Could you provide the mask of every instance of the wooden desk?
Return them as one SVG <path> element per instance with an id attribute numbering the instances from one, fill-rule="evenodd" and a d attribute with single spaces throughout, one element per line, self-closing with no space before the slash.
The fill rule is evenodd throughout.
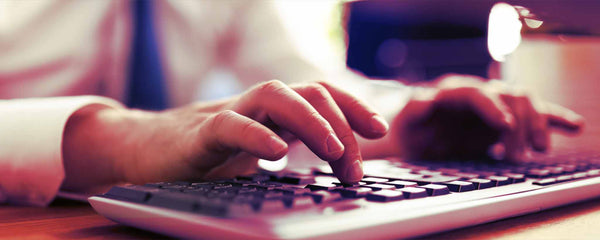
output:
<path id="1" fill-rule="evenodd" d="M 168 238 L 164 236 L 121 225 L 111 221 L 99 215 L 93 210 L 89 204 L 67 200 L 57 200 L 50 206 L 46 208 L 17 206 L 4 206 L 0 207 L 0 239 L 122 239 L 126 238 L 145 239 Z"/>
<path id="2" fill-rule="evenodd" d="M 117 224 L 95 213 L 89 205 L 81 203 L 65 201 L 60 201 L 47 208 L 6 206 L 0 207 L 0 239 L 121 239 L 163 239 L 168 237 Z M 488 238 L 501 239 L 596 239 L 600 234 L 600 199 L 585 202 L 509 219 L 425 237 L 422 239 L 484 239 Z"/>
<path id="3" fill-rule="evenodd" d="M 585 132 L 582 136 L 572 139 L 560 136 L 553 136 L 554 147 L 559 149 L 567 145 L 576 145 L 588 150 L 598 151 L 600 143 L 600 110 L 600 55 L 600 43 L 595 40 L 579 40 L 567 44 L 560 41 L 538 40 L 527 41 L 515 55 L 515 60 L 508 64 L 507 73 L 520 77 L 519 81 L 547 99 L 571 108 L 585 116 L 588 124 Z M 165 237 L 114 223 L 95 213 L 91 207 L 86 204 L 64 201 L 59 201 L 47 208 L 0 206 L 0 238 L 53 239 L 150 238 L 165 238 Z M 425 237 L 440 239 L 483 239 L 488 238 L 503 239 L 597 239 L 600 235 L 600 199 L 596 199 L 524 216 L 513 218 Z"/>

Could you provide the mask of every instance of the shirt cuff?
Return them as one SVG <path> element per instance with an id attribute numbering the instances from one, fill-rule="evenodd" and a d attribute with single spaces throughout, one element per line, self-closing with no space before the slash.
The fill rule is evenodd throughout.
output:
<path id="1" fill-rule="evenodd" d="M 107 98 L 95 96 L 79 96 L 77 97 L 64 97 L 6 100 L 0 100 L 0 202 L 7 202 L 13 204 L 23 205 L 46 206 L 55 198 L 64 178 L 64 171 L 62 157 L 62 140 L 66 122 L 74 112 L 86 106 L 98 104 L 121 109 L 121 104 L 114 100 Z"/>

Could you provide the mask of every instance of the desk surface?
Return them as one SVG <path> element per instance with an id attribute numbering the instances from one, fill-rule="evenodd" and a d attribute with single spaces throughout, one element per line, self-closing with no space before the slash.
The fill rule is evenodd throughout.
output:
<path id="1" fill-rule="evenodd" d="M 514 60 L 505 66 L 505 75 L 517 79 L 522 84 L 529 87 L 544 98 L 571 108 L 585 116 L 588 124 L 584 135 L 572 139 L 557 135 L 553 136 L 553 147 L 558 148 L 565 145 L 574 145 L 581 146 L 585 149 L 598 151 L 597 146 L 600 140 L 600 114 L 598 107 L 600 100 L 600 59 L 600 40 L 583 39 L 567 42 L 556 40 L 539 39 L 525 42 L 515 54 Z M 53 239 L 78 238 L 92 239 L 109 238 L 164 238 L 164 236 L 158 235 L 117 224 L 100 216 L 87 204 L 64 201 L 59 201 L 47 208 L 7 206 L 0 206 L 0 238 Z M 441 239 L 479 239 L 483 238 L 530 239 L 590 239 L 600 237 L 600 199 L 597 199 L 519 217 L 507 219 L 481 225 L 443 233 L 426 237 Z"/>
<path id="2" fill-rule="evenodd" d="M 0 238 L 38 239 L 120 239 L 127 238 L 144 239 L 167 238 L 163 236 L 117 224 L 95 213 L 89 205 L 81 203 L 65 201 L 60 201 L 47 208 L 27 207 L 19 207 L 13 206 L 0 208 Z M 600 235 L 600 199 L 597 199 L 519 217 L 511 218 L 476 226 L 424 237 L 424 239 L 516 239 L 593 239 Z"/>

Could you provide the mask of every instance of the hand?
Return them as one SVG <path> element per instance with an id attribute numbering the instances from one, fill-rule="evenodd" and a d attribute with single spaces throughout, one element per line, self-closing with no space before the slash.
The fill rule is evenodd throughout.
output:
<path id="1" fill-rule="evenodd" d="M 414 159 L 462 159 L 501 158 L 509 160 L 520 160 L 529 148 L 542 153 L 550 147 L 549 130 L 562 130 L 566 132 L 578 132 L 584 124 L 584 119 L 579 115 L 567 109 L 551 103 L 541 101 L 528 95 L 525 91 L 512 88 L 499 81 L 486 82 L 476 77 L 460 75 L 448 75 L 435 82 L 433 88 L 424 88 L 417 92 L 392 122 L 390 137 L 396 146 L 400 146 L 395 154 Z"/>
<path id="2" fill-rule="evenodd" d="M 388 127 L 384 119 L 356 98 L 327 83 L 313 83 L 289 87 L 278 81 L 270 81 L 256 86 L 241 95 L 225 101 L 210 103 L 200 103 L 164 112 L 151 112 L 121 109 L 84 109 L 70 119 L 66 128 L 63 148 L 66 176 L 64 188 L 79 190 L 102 184 L 110 184 L 120 181 L 136 183 L 222 177 L 229 177 L 254 171 L 258 159 L 277 160 L 286 154 L 288 146 L 285 140 L 292 141 L 297 138 L 309 147 L 315 154 L 329 162 L 336 176 L 343 182 L 358 182 L 362 177 L 362 158 L 353 131 L 367 138 L 379 138 L 386 134 Z M 82 169 L 93 169 L 95 174 L 90 174 Z"/>

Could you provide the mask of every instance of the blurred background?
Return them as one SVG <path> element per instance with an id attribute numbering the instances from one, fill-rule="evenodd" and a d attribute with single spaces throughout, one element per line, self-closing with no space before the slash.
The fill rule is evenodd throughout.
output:
<path id="1" fill-rule="evenodd" d="M 294 41 L 304 56 L 318 66 L 335 67 L 336 60 L 343 59 L 349 68 L 373 78 L 384 79 L 398 79 L 410 82 L 427 81 L 449 72 L 469 74 L 485 77 L 500 77 L 501 72 L 490 66 L 499 61 L 504 61 L 509 54 L 515 51 L 522 41 L 538 41 L 542 38 L 559 41 L 566 44 L 570 39 L 594 39 L 600 35 L 600 21 L 596 16 L 600 8 L 600 1 L 584 0 L 515 0 L 511 1 L 481 0 L 369 0 L 365 1 L 277 1 L 277 8 Z M 489 15 L 496 6 L 496 15 Z"/>
<path id="2" fill-rule="evenodd" d="M 469 0 L 371 0 L 365 1 L 278 1 L 280 14 L 300 51 L 304 56 L 318 66 L 334 68 L 340 58 L 352 70 L 373 78 L 399 80 L 409 84 L 431 80 L 445 73 L 455 72 L 502 79 L 528 89 L 531 93 L 549 101 L 568 107 L 586 117 L 586 127 L 581 137 L 573 138 L 553 134 L 553 148 L 565 151 L 574 146 L 592 151 L 597 149 L 600 138 L 600 113 L 597 109 L 600 96 L 600 53 L 600 1 L 588 0 L 509 0 L 503 1 Z"/>

